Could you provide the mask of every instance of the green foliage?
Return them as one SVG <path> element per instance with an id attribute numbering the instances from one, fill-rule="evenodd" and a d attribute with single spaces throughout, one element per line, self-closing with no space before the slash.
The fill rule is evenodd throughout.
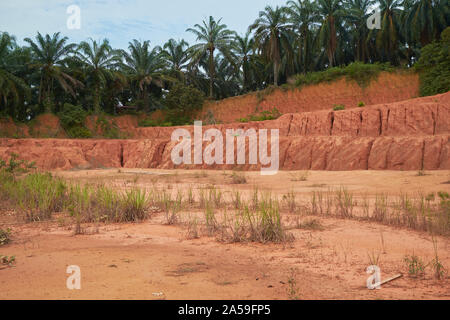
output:
<path id="1" fill-rule="evenodd" d="M 164 100 L 164 104 L 167 109 L 167 115 L 165 120 L 165 124 L 180 125 L 189 124 L 192 120 L 194 113 L 202 108 L 205 98 L 203 93 L 199 90 L 191 86 L 187 86 L 177 83 L 171 87 L 169 92 Z"/>
<path id="2" fill-rule="evenodd" d="M 138 126 L 143 127 L 169 127 L 173 126 L 172 122 L 165 122 L 160 120 L 148 119 L 143 119 L 138 121 Z"/>
<path id="3" fill-rule="evenodd" d="M 7 161 L 0 159 L 0 171 L 4 171 L 9 174 L 25 173 L 29 171 L 31 169 L 35 169 L 35 162 L 29 162 L 25 160 L 19 159 L 19 155 L 15 153 L 12 153 L 9 160 Z"/>
<path id="4" fill-rule="evenodd" d="M 413 254 L 412 256 L 407 255 L 404 257 L 404 261 L 408 269 L 408 271 L 409 275 L 415 277 L 424 275 L 426 266 L 421 258 Z"/>
<path id="5" fill-rule="evenodd" d="M 334 105 L 333 111 L 334 109 L 334 111 L 338 111 L 345 110 L 345 106 L 340 104 L 341 105 Z"/>
<path id="6" fill-rule="evenodd" d="M 358 103 L 358 107 L 364 107 L 365 105 L 365 103 L 361 101 Z"/>
<path id="7" fill-rule="evenodd" d="M 96 126 L 101 129 L 102 137 L 109 139 L 119 139 L 121 135 L 118 127 L 114 120 L 111 120 L 111 121 L 106 118 L 104 114 L 100 114 L 102 115 L 99 115 L 96 121 Z"/>
<path id="8" fill-rule="evenodd" d="M 60 120 L 62 126 L 65 130 L 67 134 L 70 138 L 91 138 L 92 134 L 85 126 L 85 121 L 87 116 L 87 112 L 82 107 L 78 105 L 74 105 L 67 103 L 65 103 L 62 110 L 57 114 Z"/>
<path id="9" fill-rule="evenodd" d="M 337 67 L 329 68 L 324 71 L 314 72 L 296 75 L 296 80 L 295 82 L 296 86 L 301 87 L 307 85 L 317 84 L 323 82 L 331 82 L 344 77 L 348 80 L 357 82 L 359 86 L 364 87 L 368 86 L 372 80 L 375 80 L 382 71 L 391 71 L 394 69 L 388 64 L 382 64 L 378 63 L 372 64 L 365 64 L 361 62 L 355 62 L 343 67 Z"/>
<path id="10" fill-rule="evenodd" d="M 11 229 L 7 228 L 9 229 L 5 229 L 7 230 L 0 229 L 0 246 L 8 244 L 10 241 Z"/>
<path id="11" fill-rule="evenodd" d="M 12 267 L 15 262 L 15 256 L 8 256 L 0 255 L 0 264 L 2 265 L 6 265 L 10 267 Z"/>
<path id="12" fill-rule="evenodd" d="M 268 110 L 260 112 L 259 114 L 251 115 L 250 115 L 246 118 L 241 118 L 236 121 L 240 122 L 245 123 L 245 122 L 254 121 L 260 121 L 273 120 L 277 119 L 282 115 L 277 108 L 273 108 L 272 110 Z"/>
<path id="13" fill-rule="evenodd" d="M 426 96 L 444 93 L 450 90 L 450 27 L 448 27 L 441 33 L 441 40 L 430 44 L 422 48 L 420 58 L 418 62 L 415 66 L 420 75 L 420 93 L 422 96 Z"/>

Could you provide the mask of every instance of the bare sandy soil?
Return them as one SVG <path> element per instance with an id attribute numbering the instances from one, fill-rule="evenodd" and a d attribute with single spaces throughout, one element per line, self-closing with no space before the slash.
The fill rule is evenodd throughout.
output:
<path id="1" fill-rule="evenodd" d="M 16 266 L 0 269 L 0 299 L 295 299 L 450 299 L 450 279 L 447 272 L 443 280 L 436 280 L 429 266 L 424 276 L 410 277 L 404 261 L 405 255 L 415 254 L 427 264 L 434 258 L 432 238 L 428 233 L 354 219 L 350 220 L 316 216 L 322 227 L 317 229 L 291 229 L 295 239 L 292 243 L 278 244 L 257 244 L 251 243 L 225 244 L 203 235 L 198 239 L 188 239 L 184 225 L 169 226 L 162 224 L 163 213 L 157 213 L 144 223 L 130 224 L 85 225 L 85 234 L 74 236 L 72 224 L 60 216 L 49 222 L 26 224 L 17 223 L 12 212 L 1 212 L 0 217 L 0 228 L 11 227 L 13 242 L 0 248 L 1 255 L 16 255 Z M 222 189 L 225 199 L 234 190 L 251 193 L 256 186 L 281 197 L 292 190 L 296 193 L 300 206 L 307 206 L 311 192 L 344 186 L 357 196 L 367 194 L 372 198 L 378 193 L 396 195 L 401 193 L 416 194 L 450 190 L 450 171 L 429 171 L 426 176 L 418 176 L 417 172 L 379 171 L 325 172 L 309 172 L 306 181 L 298 181 L 306 172 L 281 172 L 274 177 L 260 176 L 258 172 L 239 172 L 247 177 L 247 184 L 230 185 L 231 172 L 215 171 L 150 170 L 112 169 L 111 170 L 69 171 L 54 173 L 67 179 L 92 184 L 104 183 L 118 188 L 143 187 L 147 188 L 156 187 L 174 191 L 192 186 L 197 190 L 212 186 Z M 366 286 L 367 274 L 366 269 L 370 264 L 370 256 L 379 255 L 382 280 L 403 272 L 404 277 L 385 285 L 379 290 L 368 290 Z M 67 290 L 66 285 L 66 267 L 77 264 L 81 269 L 81 290 Z M 436 236 L 441 261 L 446 268 L 450 269 L 450 239 Z M 301 213 L 282 213 L 286 216 L 299 217 L 302 221 L 310 218 Z"/>

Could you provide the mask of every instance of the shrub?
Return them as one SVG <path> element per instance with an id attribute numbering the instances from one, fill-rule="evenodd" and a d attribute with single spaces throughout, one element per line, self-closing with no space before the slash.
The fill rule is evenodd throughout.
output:
<path id="1" fill-rule="evenodd" d="M 419 276 L 424 275 L 425 271 L 425 265 L 421 258 L 413 254 L 412 256 L 407 255 L 404 257 L 404 261 L 406 266 L 408 270 L 409 275 L 415 277 Z"/>
<path id="2" fill-rule="evenodd" d="M 194 112 L 202 108 L 204 101 L 204 94 L 199 90 L 192 86 L 186 86 L 177 82 L 176 84 L 172 86 L 164 100 L 164 104 L 167 109 L 167 116 L 165 120 L 165 126 L 174 125 L 183 125 L 190 122 L 194 114 Z"/>
<path id="3" fill-rule="evenodd" d="M 345 106 L 343 105 L 334 105 L 334 106 L 333 110 L 336 111 L 338 111 L 345 110 Z"/>
<path id="4" fill-rule="evenodd" d="M 78 105 L 74 105 L 67 103 L 65 103 L 62 109 L 58 114 L 62 126 L 65 130 L 67 134 L 70 138 L 88 138 L 92 137 L 92 133 L 85 127 L 85 121 L 87 113 L 82 107 Z"/>
<path id="5" fill-rule="evenodd" d="M 357 82 L 359 86 L 366 87 L 372 80 L 376 79 L 381 71 L 393 71 L 392 67 L 388 64 L 381 64 L 377 63 L 373 64 L 365 64 L 361 62 L 355 62 L 343 67 L 337 67 L 329 68 L 323 71 L 307 73 L 308 74 L 300 74 L 296 76 L 296 80 L 295 82 L 296 86 L 301 87 L 307 85 L 317 84 L 323 82 L 329 82 L 337 80 L 343 77 L 347 77 L 347 80 L 352 80 Z"/>
<path id="6" fill-rule="evenodd" d="M 365 105 L 365 103 L 361 101 L 358 103 L 358 107 L 364 107 Z"/>
<path id="7" fill-rule="evenodd" d="M 446 92 L 450 90 L 450 27 L 448 27 L 441 33 L 441 40 L 437 42 L 434 42 L 422 48 L 420 57 L 418 62 L 415 66 L 416 70 L 419 71 L 420 79 L 420 95 L 425 96 L 434 95 Z"/>
<path id="8" fill-rule="evenodd" d="M 82 139 L 92 138 L 92 134 L 91 131 L 84 127 L 74 127 L 66 129 L 66 132 L 69 137 L 72 138 L 77 139 L 75 138 Z"/>
<path id="9" fill-rule="evenodd" d="M 9 174 L 24 173 L 28 172 L 30 168 L 31 169 L 35 169 L 35 162 L 30 162 L 20 159 L 19 160 L 19 155 L 15 153 L 10 154 L 10 158 L 7 162 L 1 159 L 0 160 L 0 170 L 2 170 Z"/>
<path id="10" fill-rule="evenodd" d="M 9 228 L 5 230 L 1 229 L 0 230 L 0 246 L 7 244 L 10 242 L 10 238 L 11 230 Z"/>

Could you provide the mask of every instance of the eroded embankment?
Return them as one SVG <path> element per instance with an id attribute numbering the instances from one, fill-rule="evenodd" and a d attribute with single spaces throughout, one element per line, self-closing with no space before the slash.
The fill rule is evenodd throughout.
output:
<path id="1" fill-rule="evenodd" d="M 435 96 L 415 99 L 395 103 L 370 106 L 343 111 L 322 111 L 291 114 L 287 114 L 274 121 L 257 122 L 211 126 L 204 126 L 203 132 L 210 128 L 215 128 L 221 131 L 224 136 L 227 129 L 279 129 L 280 140 L 279 145 L 280 169 L 291 170 L 421 170 L 450 169 L 450 93 Z M 232 169 L 235 165 L 191 165 L 175 166 L 171 159 L 171 152 L 177 142 L 171 142 L 171 134 L 177 128 L 136 128 L 134 134 L 142 139 L 135 140 L 79 140 L 57 139 L 0 139 L 0 157 L 6 160 L 12 152 L 19 154 L 21 158 L 36 161 L 38 168 L 47 169 L 95 168 L 102 167 L 153 168 L 161 168 L 165 169 L 178 168 Z M 258 165 L 242 165 L 242 169 L 250 170 L 259 169 Z M 181 127 L 189 131 L 193 137 L 193 127 Z M 247 159 L 249 151 L 247 145 L 246 149 Z"/>
<path id="2" fill-rule="evenodd" d="M 224 123 L 231 123 L 248 116 L 262 111 L 269 111 L 276 107 L 283 114 L 289 113 L 308 112 L 322 110 L 331 110 L 334 105 L 343 105 L 347 108 L 357 107 L 360 102 L 370 105 L 400 101 L 414 98 L 419 95 L 419 78 L 416 73 L 408 72 L 383 72 L 365 88 L 361 87 L 354 81 L 348 81 L 344 78 L 330 83 L 326 82 L 294 89 L 273 89 L 272 91 L 251 93 L 246 95 L 228 98 L 220 101 L 206 102 L 202 110 L 203 117 L 207 117 L 207 113 L 213 114 L 215 119 Z"/>

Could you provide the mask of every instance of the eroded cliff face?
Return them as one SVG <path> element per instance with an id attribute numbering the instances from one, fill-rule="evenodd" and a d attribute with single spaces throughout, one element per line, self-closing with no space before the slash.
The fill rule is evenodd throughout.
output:
<path id="1" fill-rule="evenodd" d="M 279 129 L 279 164 L 281 170 L 427 170 L 450 169 L 450 92 L 442 95 L 415 99 L 389 104 L 381 104 L 341 111 L 321 111 L 287 114 L 273 121 L 228 124 L 203 127 L 203 132 L 211 128 L 219 129 L 225 138 L 227 129 Z M 0 139 L 0 158 L 7 159 L 11 153 L 18 153 L 22 159 L 35 161 L 38 167 L 47 170 L 81 168 L 123 167 L 130 168 L 159 168 L 166 169 L 179 168 L 232 169 L 236 165 L 187 165 L 175 166 L 171 159 L 171 153 L 177 142 L 170 141 L 172 133 L 176 128 L 135 128 L 133 134 L 140 139 L 126 140 L 80 140 L 58 139 Z M 246 170 L 260 170 L 260 165 L 239 165 Z M 178 127 L 187 130 L 193 138 L 194 127 Z M 249 145 L 246 145 L 246 163 L 248 163 Z"/>
<path id="2" fill-rule="evenodd" d="M 368 105 L 383 103 L 390 103 L 414 98 L 419 96 L 419 78 L 417 74 L 405 72 L 401 73 L 394 73 L 383 72 L 365 88 L 360 87 L 356 82 L 343 79 L 329 83 L 325 82 L 293 90 L 274 89 L 271 93 L 264 96 L 259 93 L 253 93 L 242 96 L 229 98 L 219 101 L 205 103 L 202 112 L 203 117 L 210 111 L 216 119 L 224 123 L 234 123 L 237 119 L 244 118 L 261 111 L 269 111 L 276 107 L 283 114 L 315 111 L 322 110 L 331 110 L 334 105 L 342 104 L 349 108 L 357 107 L 360 101 Z"/>

